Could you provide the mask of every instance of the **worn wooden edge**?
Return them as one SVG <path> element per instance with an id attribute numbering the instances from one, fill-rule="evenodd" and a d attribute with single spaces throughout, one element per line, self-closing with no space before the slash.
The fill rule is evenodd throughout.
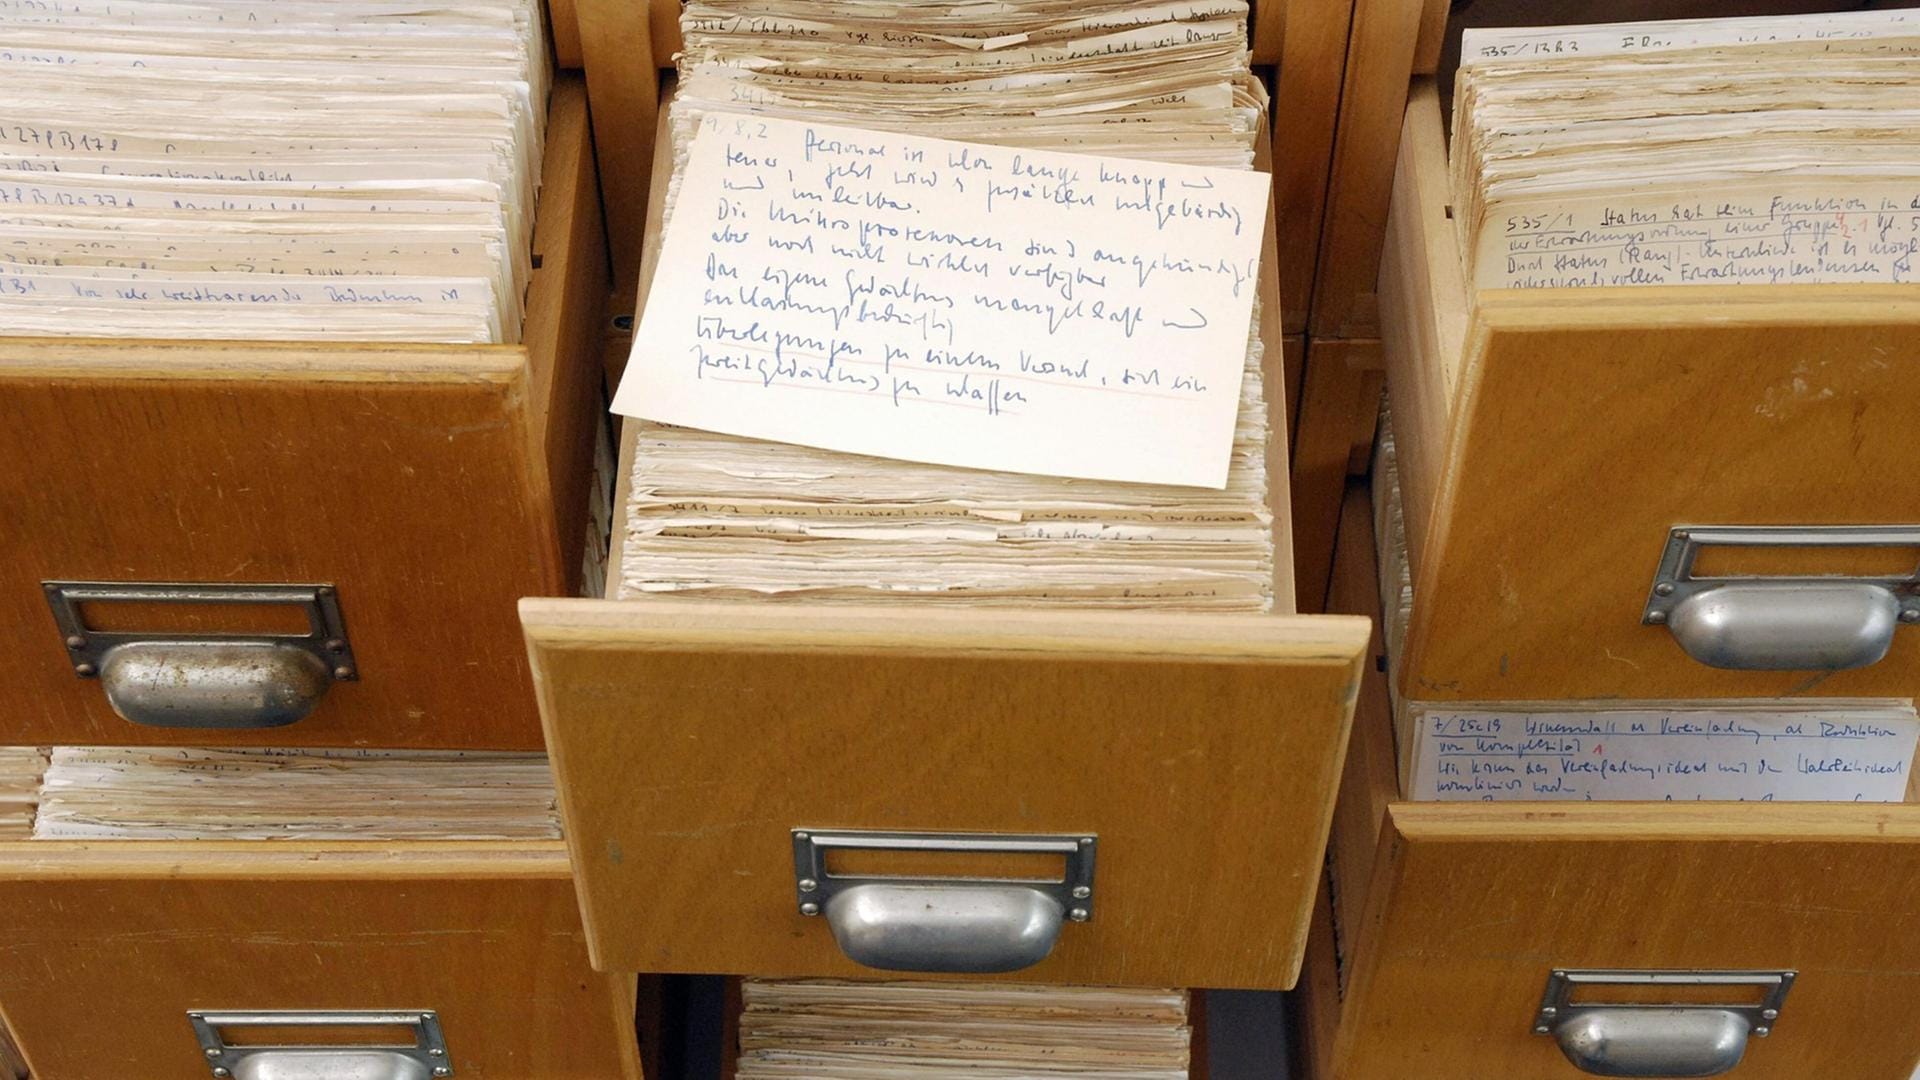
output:
<path id="1" fill-rule="evenodd" d="M 1399 465 L 1409 571 L 1418 580 L 1429 532 L 1460 379 L 1470 303 L 1451 220 L 1446 217 L 1447 191 L 1446 149 L 1437 92 L 1431 79 L 1417 80 L 1406 113 L 1378 287 L 1383 347 Z"/>
<path id="2" fill-rule="evenodd" d="M 1270 4 L 1284 3 L 1285 33 L 1275 81 L 1271 120 L 1273 128 L 1278 242 L 1282 258 L 1283 332 L 1299 335 L 1307 330 L 1318 261 L 1323 257 L 1320 245 L 1337 128 L 1342 80 L 1347 60 L 1347 43 L 1354 5 L 1352 0 L 1265 0 Z"/>
<path id="3" fill-rule="evenodd" d="M 509 841 L 301 841 L 238 840 L 216 841 L 136 840 L 100 841 L 29 840 L 0 843 L 0 880 L 235 879 L 386 879 L 411 878 L 510 879 L 571 878 L 565 844 L 559 840 Z"/>
<path id="4" fill-rule="evenodd" d="M 523 340 L 529 356 L 536 428 L 543 433 L 553 410 L 565 404 L 554 399 L 568 367 L 577 361 L 580 333 L 579 293 L 590 290 L 596 305 L 605 283 L 581 280 L 591 269 L 584 258 L 601 234 L 590 153 L 586 93 L 579 77 L 562 76 L 555 81 L 550 107 L 540 195 L 537 203 L 531 246 L 535 268 L 527 292 Z M 592 237 L 582 227 L 592 224 Z"/>
<path id="5" fill-rule="evenodd" d="M 1920 297 L 1910 285 L 1852 284 L 1730 285 L 1635 286 L 1549 290 L 1480 290 L 1473 317 L 1478 327 L 1489 332 L 1703 329 L 1759 327 L 1858 326 L 1920 323 Z"/>
<path id="6" fill-rule="evenodd" d="M 1204 661 L 1218 663 L 1285 661 L 1308 664 L 1356 665 L 1366 647 L 1371 625 L 1362 617 L 1011 609 L 982 612 L 866 605 L 813 605 L 664 599 L 574 600 L 527 598 L 520 602 L 520 616 L 538 670 L 541 650 L 550 648 L 613 649 L 670 652 L 840 652 L 905 656 L 958 654 L 1055 659 Z"/>
<path id="7" fill-rule="evenodd" d="M 1298 608 L 1304 612 L 1324 611 L 1343 499 L 1357 441 L 1371 442 L 1383 378 L 1378 361 L 1380 342 L 1368 340 L 1308 339 L 1290 483 L 1294 540 L 1293 549 Z"/>
<path id="8" fill-rule="evenodd" d="M 532 502 L 543 509 L 541 545 L 551 549 L 545 563 L 561 570 L 549 592 L 578 595 L 584 545 L 595 542 L 587 528 L 595 443 L 604 406 L 600 308 L 606 294 L 610 272 L 591 141 L 585 84 L 578 75 L 556 80 L 551 109 L 542 202 L 534 236 L 537 273 L 528 300 L 527 340 L 530 348 L 531 414 L 527 423 L 533 467 L 527 481 Z"/>
<path id="9" fill-rule="evenodd" d="M 645 235 L 645 218 L 659 98 L 660 68 L 644 59 L 656 56 L 653 25 L 666 4 L 635 11 L 635 0 L 574 0 L 593 121 L 593 138 L 598 161 L 616 291 L 629 288 L 637 276 L 638 259 Z"/>
<path id="10" fill-rule="evenodd" d="M 387 345 L 169 341 L 71 338 L 0 338 L 0 378 L 111 378 L 123 380 L 218 381 L 239 379 L 269 381 L 482 384 L 525 386 L 529 357 L 522 346 Z"/>
<path id="11" fill-rule="evenodd" d="M 1620 843 L 1660 840 L 1712 843 L 1747 842 L 1813 843 L 1857 841 L 1895 843 L 1920 842 L 1920 804 L 1675 802 L 1505 803 L 1396 802 L 1388 807 L 1386 833 L 1398 843 L 1552 843 L 1575 842 Z"/>
<path id="12" fill-rule="evenodd" d="M 1390 198 L 1395 160 L 1424 12 L 1418 0 L 1368 0 L 1354 5 L 1322 231 L 1309 330 L 1313 336 L 1333 338 L 1377 338 L 1372 292 L 1386 235 L 1386 209 Z"/>
<path id="13" fill-rule="evenodd" d="M 626 1080 L 646 1080 L 647 1074 L 638 1037 L 639 987 L 639 975 L 629 972 L 615 972 L 601 975 L 607 987 L 612 1031 L 619 1033 L 615 1043 L 620 1061 L 621 1075 Z"/>
<path id="14" fill-rule="evenodd" d="M 552 49 L 557 66 L 564 69 L 576 69 L 582 66 L 582 45 L 577 15 L 573 0 L 547 0 L 546 5 L 549 15 L 549 30 Z"/>
<path id="15" fill-rule="evenodd" d="M 1364 667 L 1345 764 L 1339 783 L 1330 848 L 1329 867 L 1336 904 L 1331 916 L 1336 943 L 1352 947 L 1352 933 L 1363 920 L 1374 856 L 1389 805 L 1399 798 L 1400 788 L 1392 709 L 1386 674 L 1371 662 Z M 1374 627 L 1368 659 L 1383 658 L 1386 650 L 1372 502 L 1362 484 L 1349 487 L 1340 528 L 1334 579 L 1329 594 L 1329 610 L 1366 617 Z"/>
<path id="16" fill-rule="evenodd" d="M 1286 28 L 1287 0 L 1255 0 L 1252 9 L 1252 24 L 1250 28 L 1250 49 L 1252 62 L 1256 65 L 1278 64 L 1283 57 Z"/>
<path id="17" fill-rule="evenodd" d="M 1420 25 L 1414 52 L 1414 73 L 1422 75 L 1434 75 L 1438 69 L 1445 46 L 1451 4 L 1446 0 L 1423 0 Z"/>

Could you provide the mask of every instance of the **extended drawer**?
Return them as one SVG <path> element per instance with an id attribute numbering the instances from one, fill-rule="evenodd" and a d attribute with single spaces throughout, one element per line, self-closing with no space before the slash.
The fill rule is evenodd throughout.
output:
<path id="1" fill-rule="evenodd" d="M 602 970 L 804 976 L 900 971 L 999 974 L 1044 983 L 1287 988 L 1296 979 L 1367 627 L 1355 618 L 701 601 L 657 598 L 625 601 L 526 600 L 521 607 L 595 965 Z M 1270 237 L 1262 274 L 1269 388 L 1284 386 L 1276 253 Z M 1290 552 L 1284 488 L 1273 493 L 1276 550 Z M 1284 441 L 1273 441 L 1268 476 L 1286 476 Z M 658 234 L 665 183 L 655 183 L 651 219 Z"/>
<path id="2" fill-rule="evenodd" d="M 526 601 L 523 610 L 594 962 L 602 970 L 846 976 L 873 969 L 980 972 L 1019 969 L 1019 978 L 1066 983 L 1288 987 L 1295 981 L 1367 626 L 1357 618 L 996 613 L 652 602 Z M 889 874 L 945 880 L 926 892 L 890 887 Z"/>
<path id="3" fill-rule="evenodd" d="M 493 1077 L 502 1080 L 639 1080 L 632 979 L 596 974 L 588 965 L 563 846 L 558 842 L 21 842 L 0 844 L 0 1014 L 16 1036 L 36 1080 L 204 1080 L 211 1076 Z"/>
<path id="4" fill-rule="evenodd" d="M 1333 829 L 1327 895 L 1303 982 L 1307 1040 L 1318 1080 L 1484 1080 L 1488 1077 L 1682 1076 L 1727 1074 L 1747 1080 L 1844 1077 L 1850 1080 L 1908 1080 L 1920 1056 L 1920 908 L 1909 885 L 1920 873 L 1920 804 L 1420 803 L 1401 800 L 1385 674 L 1367 672 Z M 1339 610 L 1378 615 L 1368 505 L 1351 498 L 1343 528 Z"/>
<path id="5" fill-rule="evenodd" d="M 262 742 L 259 731 L 146 725 L 292 723 L 271 736 L 278 745 L 539 748 L 539 733 L 513 607 L 518 597 L 572 592 L 578 581 L 600 391 L 597 314 L 608 286 L 604 242 L 582 82 L 563 77 L 553 94 L 523 346 L 393 346 L 0 339 L 0 454 L 8 463 L 0 488 L 8 522 L 0 534 L 0 679 L 17 702 L 0 723 L 0 742 L 243 745 Z M 183 639 L 195 634 L 229 634 L 258 649 L 265 634 L 310 638 L 260 664 L 214 656 L 205 642 L 112 666 L 98 651 L 110 641 Z M 238 596 L 215 589 L 119 589 L 126 584 L 252 586 Z M 159 692 L 144 673 L 178 681 Z"/>
<path id="6" fill-rule="evenodd" d="M 1408 700 L 1684 699 L 1793 696 L 1911 698 L 1920 692 L 1920 629 L 1900 628 L 1920 617 L 1920 489 L 1908 478 L 1920 416 L 1910 361 L 1920 344 L 1920 291 L 1911 286 L 1706 286 L 1483 291 L 1474 297 L 1463 277 L 1449 202 L 1445 137 L 1435 89 L 1419 86 L 1408 111 L 1379 293 L 1416 595 L 1397 687 Z"/>

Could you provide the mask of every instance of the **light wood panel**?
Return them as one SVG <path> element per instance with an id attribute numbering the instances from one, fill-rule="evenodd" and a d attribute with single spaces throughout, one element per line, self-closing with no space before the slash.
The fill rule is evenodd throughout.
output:
<path id="1" fill-rule="evenodd" d="M 1389 813 L 1342 1019 L 1335 1074 L 1343 1080 L 1484 1080 L 1488 1077 L 1576 1078 L 1551 1038 L 1531 1034 L 1529 1024 L 1554 967 L 1796 969 L 1800 974 L 1770 1039 L 1755 1039 L 1737 1075 L 1746 1080 L 1907 1080 L 1920 1056 L 1920 894 L 1920 806 L 1590 803 L 1561 806 L 1396 803 Z"/>
<path id="2" fill-rule="evenodd" d="M 637 281 L 640 255 L 646 235 L 645 222 L 660 97 L 660 73 L 655 61 L 655 20 L 676 14 L 678 4 L 645 6 L 633 0 L 574 0 L 582 47 L 583 65 L 592 105 L 594 145 L 597 155 L 613 269 L 614 296 L 630 296 Z"/>
<path id="3" fill-rule="evenodd" d="M 1391 399 L 1410 566 L 1417 577 L 1460 378 L 1470 303 L 1449 208 L 1446 148 L 1440 104 L 1432 79 L 1416 80 L 1408 106 L 1389 217 L 1389 241 L 1383 259 L 1379 284 L 1383 353 Z"/>
<path id="4" fill-rule="evenodd" d="M 632 980 L 595 974 L 587 963 L 562 844 L 436 844 L 74 843 L 35 841 L 0 845 L 0 1006 L 38 1080 L 203 1080 L 209 1074 L 184 1015 L 190 1009 L 434 1009 L 439 1013 L 456 1076 L 478 1080 L 640 1080 L 632 1023 Z"/>
<path id="5" fill-rule="evenodd" d="M 835 947 L 825 925 L 794 911 L 789 830 L 796 827 L 1023 832 L 1088 831 L 1100 834 L 1099 910 L 1092 922 L 1067 927 L 1053 956 L 1015 979 L 1120 984 L 1286 987 L 1293 983 L 1318 873 L 1367 625 L 1357 618 L 944 611 L 655 601 L 528 601 L 521 605 L 596 963 L 601 969 L 802 975 L 861 974 Z"/>
<path id="6" fill-rule="evenodd" d="M 1687 658 L 1663 628 L 1640 625 L 1640 614 L 1671 525 L 1913 523 L 1920 506 L 1907 477 L 1920 442 L 1920 404 L 1906 363 L 1920 337 L 1920 301 L 1901 287 L 1814 286 L 1621 290 L 1543 298 L 1485 293 L 1469 333 L 1464 379 L 1417 575 L 1404 688 L 1409 697 L 1435 699 L 1772 697 L 1790 695 L 1914 697 L 1920 690 L 1920 633 L 1898 631 L 1891 655 L 1876 666 L 1823 678 L 1799 672 L 1733 672 L 1707 668 Z M 1851 557 L 1836 552 L 1828 572 L 1847 572 Z"/>
<path id="7" fill-rule="evenodd" d="M 1342 514 L 1327 610 L 1364 616 L 1374 621 L 1330 835 L 1327 871 L 1310 930 L 1305 963 L 1298 988 L 1295 1032 L 1303 1044 L 1296 1056 L 1310 1068 L 1302 1080 L 1331 1080 L 1334 1045 L 1342 1008 L 1344 965 L 1350 958 L 1368 894 L 1380 830 L 1388 804 L 1398 796 L 1391 709 L 1384 666 L 1385 648 L 1379 628 L 1380 602 L 1371 500 L 1363 483 L 1350 484 Z"/>
<path id="8" fill-rule="evenodd" d="M 1334 885 L 1334 931 L 1343 951 L 1351 947 L 1364 913 L 1379 834 L 1390 802 L 1400 796 L 1392 708 L 1384 667 L 1386 649 L 1380 628 L 1382 619 L 1371 501 L 1363 484 L 1349 487 L 1341 525 L 1334 580 L 1329 597 L 1328 611 L 1367 617 L 1373 627 L 1356 706 L 1354 726 L 1340 786 L 1329 845 L 1329 863 Z"/>
<path id="9" fill-rule="evenodd" d="M 1258 65 L 1276 64 L 1282 59 L 1288 9 L 1284 0 L 1257 0 L 1253 5 L 1250 47 L 1253 62 Z"/>
<path id="10" fill-rule="evenodd" d="M 1373 293 L 1385 236 L 1386 210 L 1393 181 L 1393 167 L 1416 49 L 1420 43 L 1424 11 L 1423 0 L 1356 0 L 1340 99 L 1339 128 L 1334 150 L 1309 331 L 1314 338 L 1378 338 Z"/>
<path id="11" fill-rule="evenodd" d="M 598 409 L 596 338 L 582 318 L 605 290 L 580 87 L 570 80 L 557 87 L 537 250 L 543 257 L 529 294 L 528 345 L 490 347 L 317 345 L 0 339 L 1 502 L 10 512 L 0 541 L 0 681 L 17 695 L 0 724 L 0 742 L 257 744 L 260 735 L 138 728 L 112 714 L 97 683 L 75 678 L 40 591 L 41 580 L 320 582 L 336 584 L 363 678 L 334 686 L 312 717 L 273 736 L 282 745 L 479 746 L 539 748 L 539 736 L 512 604 L 520 595 L 570 593 L 577 582 L 591 443 L 585 436 Z"/>
<path id="12" fill-rule="evenodd" d="M 1279 65 L 1275 75 L 1272 116 L 1284 334 L 1302 334 L 1308 327 L 1335 137 L 1349 30 L 1354 8 L 1353 0 L 1264 0 L 1270 4 L 1285 4 L 1285 31 Z"/>
<path id="13" fill-rule="evenodd" d="M 1371 445 L 1384 377 L 1380 341 L 1308 340 L 1290 482 L 1294 539 L 1294 563 L 1297 602 L 1303 613 L 1324 610 L 1342 501 L 1357 447 Z"/>
<path id="14" fill-rule="evenodd" d="M 549 15 L 549 25 L 555 62 L 561 68 L 576 69 L 582 66 L 582 49 L 578 21 L 573 0 L 547 0 L 546 4 Z"/>
<path id="15" fill-rule="evenodd" d="M 1667 699 L 1788 696 L 1913 697 L 1920 691 L 1920 633 L 1898 630 L 1891 655 L 1871 668 L 1833 674 L 1721 671 L 1693 662 L 1663 628 L 1641 625 L 1640 616 L 1670 527 L 1683 524 L 1910 524 L 1920 517 L 1920 499 L 1903 478 L 1920 444 L 1920 408 L 1904 358 L 1920 343 L 1920 298 L 1901 286 L 1759 286 L 1484 292 L 1469 309 L 1444 200 L 1444 151 L 1437 100 L 1423 87 L 1408 114 L 1407 166 L 1394 212 L 1395 254 L 1387 273 L 1389 366 L 1416 599 L 1401 690 L 1415 700 Z M 1863 570 L 1875 554 L 1838 551 L 1821 556 L 1826 573 Z"/>

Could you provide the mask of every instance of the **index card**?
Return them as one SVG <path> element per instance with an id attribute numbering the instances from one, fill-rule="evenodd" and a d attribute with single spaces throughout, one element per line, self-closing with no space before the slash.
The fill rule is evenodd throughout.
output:
<path id="1" fill-rule="evenodd" d="M 1680 800 L 1901 802 L 1908 787 L 1920 724 L 1910 704 L 1852 703 L 1824 708 L 1627 708 L 1555 712 L 1425 709 L 1417 714 L 1411 799 L 1442 801 Z"/>
<path id="2" fill-rule="evenodd" d="M 779 119 L 710 113 L 698 125 L 614 412 L 664 423 L 860 454 L 1003 471 L 1214 488 L 1225 487 L 1255 294 L 1270 180 L 1262 173 L 973 144 Z"/>

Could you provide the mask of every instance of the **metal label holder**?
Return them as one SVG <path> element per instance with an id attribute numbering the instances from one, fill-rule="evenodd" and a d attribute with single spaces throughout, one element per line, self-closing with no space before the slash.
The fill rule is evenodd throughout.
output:
<path id="1" fill-rule="evenodd" d="M 1537 1035 L 1553 1036 L 1569 1061 L 1584 1072 L 1606 1077 L 1703 1077 L 1720 1075 L 1737 1066 L 1743 1058 L 1751 1036 L 1765 1038 L 1773 1032 L 1796 977 L 1795 971 L 1556 969 L 1551 972 L 1531 1029 Z M 1572 995 L 1583 986 L 1761 987 L 1767 991 L 1760 1004 L 1676 1004 L 1573 1002 Z"/>
<path id="2" fill-rule="evenodd" d="M 795 871 L 795 902 L 802 917 L 825 916 L 842 951 L 858 963 L 881 970 L 935 972 L 995 973 L 1024 969 L 1049 956 L 1065 922 L 1090 922 L 1095 912 L 1094 874 L 1097 837 L 1091 834 L 1027 835 L 794 829 L 791 834 Z M 834 850 L 967 854 L 1058 855 L 1066 867 L 1059 880 L 841 875 L 829 873 L 826 856 Z"/>
<path id="3" fill-rule="evenodd" d="M 1920 622 L 1920 568 L 1904 576 L 1879 577 L 1758 575 L 1700 578 L 1693 570 L 1701 550 L 1711 547 L 1838 548 L 1920 548 L 1920 525 L 1912 526 L 1677 526 L 1671 529 L 1642 616 L 1643 625 L 1666 627 L 1689 655 L 1707 666 L 1738 670 L 1845 670 L 1869 666 L 1885 657 L 1898 624 Z"/>
<path id="4" fill-rule="evenodd" d="M 454 1069 L 436 1011 L 428 1010 L 259 1010 L 225 1011 L 194 1010 L 186 1014 L 214 1078 L 248 1080 L 253 1077 L 325 1077 L 329 1080 L 420 1080 L 452 1076 Z M 363 1045 L 233 1046 L 226 1042 L 219 1029 L 239 1026 L 310 1027 L 400 1027 L 412 1030 L 415 1041 L 410 1045 Z"/>
<path id="5" fill-rule="evenodd" d="M 204 584 L 47 581 L 42 586 L 74 674 L 81 679 L 99 679 L 115 712 L 133 722 L 152 726 L 226 729 L 279 727 L 306 717 L 333 682 L 358 681 L 360 673 L 334 587 L 326 584 Z M 205 633 L 100 630 L 86 626 L 81 606 L 92 603 L 280 605 L 300 607 L 309 625 L 305 634 Z"/>

